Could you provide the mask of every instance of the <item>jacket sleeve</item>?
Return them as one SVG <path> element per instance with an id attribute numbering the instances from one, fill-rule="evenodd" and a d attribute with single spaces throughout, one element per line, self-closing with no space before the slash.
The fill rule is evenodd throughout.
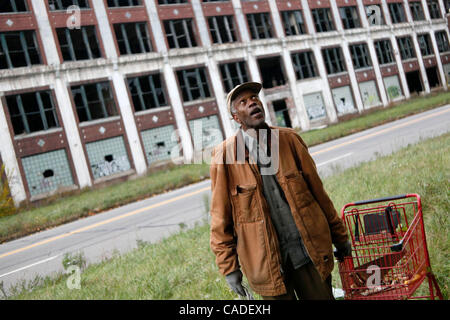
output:
<path id="1" fill-rule="evenodd" d="M 222 157 L 216 154 L 216 148 L 212 153 L 210 170 L 212 195 L 210 212 L 211 216 L 210 237 L 210 246 L 216 257 L 216 263 L 221 274 L 226 275 L 238 269 L 239 265 L 236 250 L 236 239 L 234 235 L 234 231 L 232 213 L 232 208 L 229 193 L 227 177 L 223 161 L 217 161 Z"/>
<path id="2" fill-rule="evenodd" d="M 298 134 L 294 132 L 295 140 L 294 138 L 295 151 L 300 160 L 304 178 L 308 184 L 311 191 L 325 215 L 331 231 L 332 240 L 333 244 L 341 244 L 348 241 L 348 235 L 344 224 L 342 220 L 339 216 L 332 202 L 324 188 L 315 164 L 309 152 L 306 144 Z"/>

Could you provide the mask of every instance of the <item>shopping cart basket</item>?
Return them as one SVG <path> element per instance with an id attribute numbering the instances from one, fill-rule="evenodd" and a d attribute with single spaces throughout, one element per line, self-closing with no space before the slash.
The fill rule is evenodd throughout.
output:
<path id="1" fill-rule="evenodd" d="M 343 258 L 339 263 L 339 272 L 346 299 L 359 300 L 372 300 L 410 299 L 442 297 L 440 289 L 431 269 L 426 241 L 420 195 L 416 194 L 407 194 L 384 198 L 361 201 L 347 204 L 341 210 L 343 220 L 351 238 L 352 248 L 352 256 Z M 412 296 L 427 277 L 429 294 L 424 296 Z"/>

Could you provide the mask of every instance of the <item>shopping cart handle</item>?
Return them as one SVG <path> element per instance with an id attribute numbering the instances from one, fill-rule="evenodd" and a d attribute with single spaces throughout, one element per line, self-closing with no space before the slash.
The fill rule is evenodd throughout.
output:
<path id="1" fill-rule="evenodd" d="M 398 243 L 390 246 L 391 250 L 391 251 L 396 252 L 400 252 L 403 248 L 403 240 L 402 240 Z"/>
<path id="2" fill-rule="evenodd" d="M 409 196 L 408 194 L 402 194 L 404 195 L 400 195 L 387 197 L 375 199 L 365 200 L 354 202 L 353 205 L 361 205 L 374 203 L 379 202 L 389 201 L 394 200 L 401 199 L 405 198 Z"/>

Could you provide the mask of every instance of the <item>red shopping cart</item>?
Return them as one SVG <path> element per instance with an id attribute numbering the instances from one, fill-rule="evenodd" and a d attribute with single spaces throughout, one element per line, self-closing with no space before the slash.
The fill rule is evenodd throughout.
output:
<path id="1" fill-rule="evenodd" d="M 339 264 L 339 272 L 346 299 L 357 300 L 379 300 L 435 298 L 443 299 L 440 289 L 431 268 L 426 240 L 420 196 L 416 194 L 407 194 L 384 198 L 361 201 L 347 204 L 341 210 L 343 220 L 351 238 L 352 246 L 352 256 L 344 258 Z M 428 282 L 428 294 L 420 296 L 413 295 L 426 278 Z"/>

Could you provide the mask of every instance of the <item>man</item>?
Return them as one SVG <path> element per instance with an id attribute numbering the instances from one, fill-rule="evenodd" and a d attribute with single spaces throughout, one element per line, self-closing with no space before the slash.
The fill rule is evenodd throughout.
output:
<path id="1" fill-rule="evenodd" d="M 210 168 L 212 192 L 210 245 L 216 256 L 216 263 L 231 289 L 241 295 L 246 295 L 242 285 L 242 269 L 252 289 L 266 299 L 327 299 L 332 299 L 331 274 L 333 267 L 332 242 L 338 250 L 340 256 L 351 255 L 351 249 L 345 227 L 323 187 L 314 163 L 303 140 L 293 129 L 270 126 L 265 122 L 265 112 L 258 95 L 262 87 L 260 83 L 248 82 L 234 88 L 227 96 L 227 104 L 231 116 L 241 127 L 235 134 L 213 149 Z M 243 146 L 245 162 L 237 160 Z M 268 170 L 272 165 L 276 170 Z"/>

